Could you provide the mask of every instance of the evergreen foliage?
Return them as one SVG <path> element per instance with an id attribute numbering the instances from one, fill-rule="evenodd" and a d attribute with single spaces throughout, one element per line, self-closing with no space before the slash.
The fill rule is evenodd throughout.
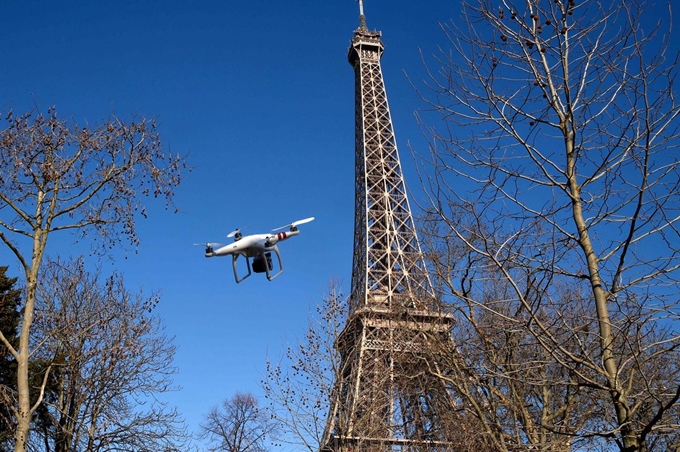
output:
<path id="1" fill-rule="evenodd" d="M 8 444 L 14 430 L 10 402 L 16 380 L 16 361 L 6 346 L 0 342 L 0 452 L 8 450 Z M 16 288 L 17 277 L 13 278 L 7 276 L 8 266 L 0 266 L 0 330 L 11 345 L 16 346 L 18 339 L 18 329 L 20 318 L 21 290 Z"/>

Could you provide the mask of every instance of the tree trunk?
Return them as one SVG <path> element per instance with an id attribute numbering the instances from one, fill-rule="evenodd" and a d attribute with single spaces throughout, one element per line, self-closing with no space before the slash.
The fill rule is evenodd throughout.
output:
<path id="1" fill-rule="evenodd" d="M 31 271 L 27 283 L 26 300 L 19 344 L 19 355 L 17 359 L 18 368 L 17 373 L 18 408 L 17 417 L 17 424 L 15 436 L 15 452 L 25 452 L 27 444 L 30 429 L 31 415 L 29 377 L 28 369 L 29 365 L 29 334 L 33 318 L 36 290 L 37 279 Z"/>

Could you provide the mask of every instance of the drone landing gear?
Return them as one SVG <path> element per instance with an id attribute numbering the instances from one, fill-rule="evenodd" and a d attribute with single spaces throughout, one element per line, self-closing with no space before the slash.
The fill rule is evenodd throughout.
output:
<path id="1" fill-rule="evenodd" d="M 247 278 L 252 274 L 251 269 L 250 262 L 249 258 L 246 257 L 245 259 L 248 271 L 248 272 L 244 277 L 240 278 L 239 279 L 237 265 L 238 254 L 233 254 L 232 257 L 233 270 L 236 283 L 240 283 L 241 282 Z"/>
<path id="2" fill-rule="evenodd" d="M 258 273 L 266 273 L 267 279 L 271 281 L 281 274 L 283 271 L 282 259 L 278 248 L 274 246 L 271 250 L 253 257 L 252 267 L 251 265 L 249 257 L 245 257 L 246 264 L 248 272 L 245 276 L 239 277 L 237 265 L 238 254 L 232 256 L 232 260 L 234 275 L 236 282 L 239 283 L 249 277 L 253 272 Z M 272 257 L 272 251 L 276 254 L 279 270 L 276 274 L 271 274 L 274 267 Z"/>
<path id="3" fill-rule="evenodd" d="M 253 271 L 260 273 L 265 272 L 268 280 L 271 281 L 278 276 L 283 272 L 283 268 L 281 256 L 277 247 L 275 246 L 270 249 L 272 250 L 267 252 L 255 257 L 253 261 Z M 276 274 L 272 274 L 273 267 L 274 268 L 271 255 L 271 251 L 275 253 L 277 257 L 279 270 Z"/>

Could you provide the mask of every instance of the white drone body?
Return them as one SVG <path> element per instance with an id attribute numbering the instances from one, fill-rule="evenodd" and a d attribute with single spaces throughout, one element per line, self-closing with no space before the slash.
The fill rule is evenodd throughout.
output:
<path id="1" fill-rule="evenodd" d="M 234 237 L 234 242 L 227 245 L 216 243 L 205 243 L 205 257 L 232 256 L 233 271 L 236 283 L 240 283 L 253 273 L 266 273 L 267 279 L 271 281 L 283 272 L 283 265 L 281 256 L 277 243 L 299 234 L 298 225 L 313 221 L 315 217 L 310 217 L 273 230 L 272 233 L 243 236 L 238 228 L 226 237 Z M 245 257 L 248 273 L 240 278 L 237 267 L 237 262 L 239 256 Z M 276 254 L 278 265 L 278 271 L 274 273 L 274 267 L 271 256 L 272 252 Z M 289 231 L 281 232 L 275 232 L 289 227 Z"/>

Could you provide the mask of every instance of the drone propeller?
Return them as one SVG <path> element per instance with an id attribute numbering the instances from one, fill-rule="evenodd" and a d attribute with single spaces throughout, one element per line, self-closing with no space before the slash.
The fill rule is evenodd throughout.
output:
<path id="1" fill-rule="evenodd" d="M 203 246 L 212 248 L 224 246 L 223 245 L 222 243 L 210 242 L 206 242 L 208 243 L 195 243 L 192 245 L 199 246 Z"/>
<path id="2" fill-rule="evenodd" d="M 240 228 L 238 228 L 228 234 L 227 237 L 230 238 L 235 237 L 235 240 L 240 240 L 242 237 L 242 235 L 240 231 Z"/>
<path id="3" fill-rule="evenodd" d="M 295 230 L 297 226 L 303 224 L 308 223 L 314 220 L 314 217 L 310 217 L 308 218 L 296 221 L 292 223 L 272 230 L 273 231 L 281 230 L 287 228 L 291 227 L 291 230 Z"/>

